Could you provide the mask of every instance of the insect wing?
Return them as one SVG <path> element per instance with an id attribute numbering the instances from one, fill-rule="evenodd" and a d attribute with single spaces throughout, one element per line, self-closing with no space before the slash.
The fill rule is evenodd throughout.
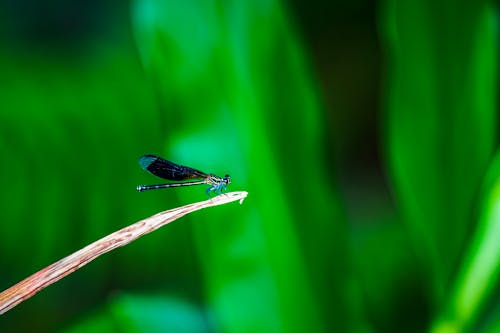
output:
<path id="1" fill-rule="evenodd" d="M 143 169 L 158 177 L 169 180 L 178 181 L 190 179 L 205 178 L 207 175 L 201 171 L 188 167 L 177 164 L 154 155 L 144 155 L 139 159 L 139 163 Z"/>

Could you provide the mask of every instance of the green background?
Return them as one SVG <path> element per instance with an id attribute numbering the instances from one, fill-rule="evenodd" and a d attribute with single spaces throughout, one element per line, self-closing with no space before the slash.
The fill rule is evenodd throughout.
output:
<path id="1" fill-rule="evenodd" d="M 46 289 L 0 317 L 0 332 L 496 332 L 500 331 L 500 157 L 497 153 L 499 3 L 485 0 L 355 1 L 200 0 L 70 1 L 1 1 L 0 7 L 0 289 L 7 288 L 40 269 L 118 229 L 163 210 L 205 199 L 204 189 L 197 187 L 137 193 L 134 187 L 161 181 L 141 170 L 136 160 L 147 152 L 218 175 L 232 174 L 230 189 L 250 192 L 243 205 L 232 204 L 197 212 L 102 257 Z"/>

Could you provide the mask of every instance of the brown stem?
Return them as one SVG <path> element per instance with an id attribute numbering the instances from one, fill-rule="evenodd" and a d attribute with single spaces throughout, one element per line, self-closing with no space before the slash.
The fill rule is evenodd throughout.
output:
<path id="1" fill-rule="evenodd" d="M 13 286 L 0 293 L 0 314 L 4 313 L 23 301 L 31 297 L 39 291 L 61 279 L 105 253 L 129 243 L 136 239 L 157 229 L 189 213 L 205 208 L 224 204 L 238 200 L 242 201 L 247 196 L 248 192 L 231 192 L 208 200 L 191 204 L 159 213 L 115 232 L 93 243 L 37 272 Z"/>

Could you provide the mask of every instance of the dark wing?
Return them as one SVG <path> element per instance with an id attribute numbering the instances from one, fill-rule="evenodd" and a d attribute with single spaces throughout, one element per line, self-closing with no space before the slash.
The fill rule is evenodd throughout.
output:
<path id="1" fill-rule="evenodd" d="M 139 159 L 139 163 L 143 169 L 158 177 L 169 180 L 177 181 L 190 179 L 205 178 L 207 177 L 207 174 L 195 169 L 177 164 L 169 161 L 157 156 L 153 155 L 144 155 Z"/>

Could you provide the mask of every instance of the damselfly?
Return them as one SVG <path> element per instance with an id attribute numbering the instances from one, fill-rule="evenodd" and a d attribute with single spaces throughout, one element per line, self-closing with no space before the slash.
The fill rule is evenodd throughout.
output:
<path id="1" fill-rule="evenodd" d="M 186 186 L 206 184 L 210 186 L 206 189 L 206 193 L 210 198 L 210 192 L 215 192 L 219 194 L 227 190 L 226 186 L 231 183 L 230 176 L 226 174 L 224 177 L 220 177 L 213 174 L 207 174 L 201 171 L 185 166 L 183 166 L 154 155 L 144 155 L 139 159 L 139 163 L 143 169 L 158 177 L 177 182 L 165 184 L 147 185 L 140 185 L 136 187 L 139 192 L 155 189 Z M 195 181 L 179 182 L 180 181 L 189 180 L 200 179 L 202 180 Z"/>

